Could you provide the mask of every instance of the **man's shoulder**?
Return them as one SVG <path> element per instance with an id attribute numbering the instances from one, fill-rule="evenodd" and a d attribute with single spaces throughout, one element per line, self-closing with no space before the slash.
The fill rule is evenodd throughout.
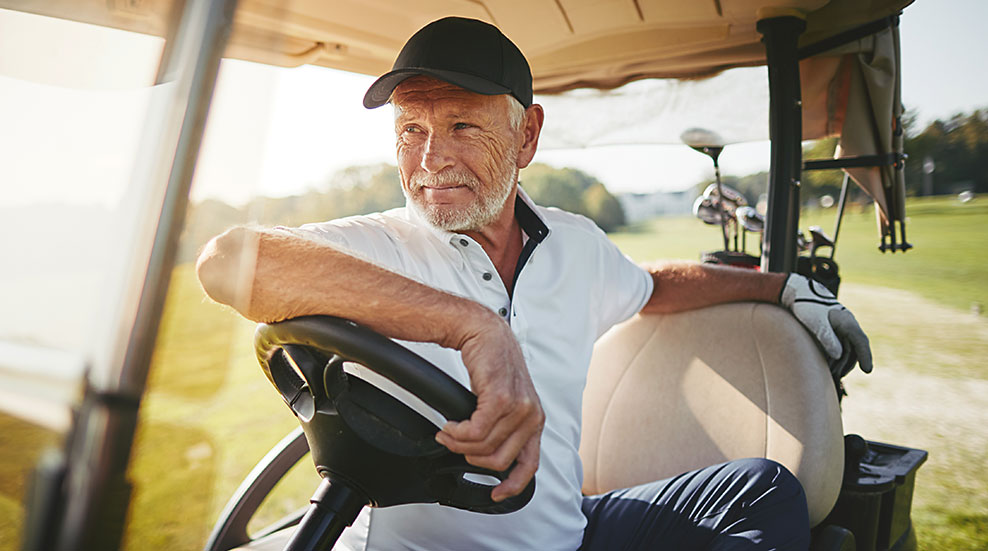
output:
<path id="1" fill-rule="evenodd" d="M 404 206 L 386 211 L 376 213 L 350 216 L 322 222 L 305 224 L 290 231 L 296 234 L 317 241 L 331 243 L 355 251 L 382 251 L 394 249 L 402 243 L 422 242 L 423 229 L 410 217 Z"/>
<path id="2" fill-rule="evenodd" d="M 556 207 L 544 207 L 536 204 L 536 209 L 538 213 L 555 234 L 557 232 L 572 233 L 585 236 L 590 235 L 597 237 L 603 237 L 604 233 L 592 220 L 585 216 L 560 209 Z"/>
<path id="3" fill-rule="evenodd" d="M 417 227 L 410 218 L 405 207 L 399 207 L 385 211 L 367 214 L 354 215 L 322 222 L 304 224 L 301 228 L 306 230 L 319 231 L 329 231 L 382 232 L 386 233 L 411 231 Z"/>

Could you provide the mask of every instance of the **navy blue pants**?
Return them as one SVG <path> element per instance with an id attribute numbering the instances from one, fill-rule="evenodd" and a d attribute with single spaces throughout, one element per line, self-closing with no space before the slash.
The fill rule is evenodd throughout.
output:
<path id="1" fill-rule="evenodd" d="M 743 459 L 690 472 L 665 480 L 584 498 L 582 509 L 589 522 L 579 551 L 626 550 L 713 551 L 736 550 L 807 550 L 809 546 L 808 514 L 805 494 L 798 480 L 780 464 L 766 459 Z"/>

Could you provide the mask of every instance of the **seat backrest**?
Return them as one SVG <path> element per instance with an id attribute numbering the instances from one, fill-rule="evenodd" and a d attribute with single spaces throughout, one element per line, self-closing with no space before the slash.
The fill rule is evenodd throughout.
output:
<path id="1" fill-rule="evenodd" d="M 733 303 L 670 315 L 639 315 L 607 332 L 596 344 L 583 401 L 583 425 L 580 452 L 584 466 L 584 492 L 589 495 L 673 476 L 682 472 L 738 458 L 765 457 L 785 465 L 801 482 L 807 494 L 811 525 L 819 524 L 832 508 L 840 490 L 843 466 L 842 424 L 834 385 L 822 354 L 805 329 L 787 311 L 768 303 Z"/>

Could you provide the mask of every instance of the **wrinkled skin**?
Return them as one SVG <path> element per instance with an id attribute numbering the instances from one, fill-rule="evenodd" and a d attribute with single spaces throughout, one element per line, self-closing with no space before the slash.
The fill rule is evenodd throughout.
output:
<path id="1" fill-rule="evenodd" d="M 413 206 L 433 225 L 451 231 L 477 231 L 491 224 L 501 215 L 507 199 L 512 196 L 519 167 L 518 159 L 523 137 L 520 131 L 511 127 L 508 105 L 509 96 L 489 96 L 476 94 L 435 79 L 417 77 L 404 81 L 394 93 L 396 145 L 399 171 L 403 190 Z"/>

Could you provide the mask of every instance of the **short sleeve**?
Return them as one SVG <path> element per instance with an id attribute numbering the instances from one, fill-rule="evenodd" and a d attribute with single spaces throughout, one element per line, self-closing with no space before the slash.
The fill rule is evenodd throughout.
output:
<path id="1" fill-rule="evenodd" d="M 338 226 L 328 223 L 322 223 L 320 224 L 308 224 L 298 227 L 277 226 L 272 228 L 272 231 L 306 239 L 317 242 L 329 244 L 345 250 L 351 250 L 352 248 L 343 230 Z"/>
<path id="2" fill-rule="evenodd" d="M 648 301 L 653 291 L 654 282 L 648 271 L 637 264 L 621 251 L 603 232 L 598 229 L 599 234 L 597 255 L 598 279 L 597 307 L 599 323 L 596 337 L 600 336 L 613 326 L 629 318 L 640 311 Z"/>
<path id="3" fill-rule="evenodd" d="M 299 227 L 274 227 L 273 231 L 282 232 L 334 247 L 353 256 L 403 275 L 405 270 L 399 246 L 391 229 L 380 221 L 370 217 L 355 216 L 326 222 L 306 224 Z"/>

